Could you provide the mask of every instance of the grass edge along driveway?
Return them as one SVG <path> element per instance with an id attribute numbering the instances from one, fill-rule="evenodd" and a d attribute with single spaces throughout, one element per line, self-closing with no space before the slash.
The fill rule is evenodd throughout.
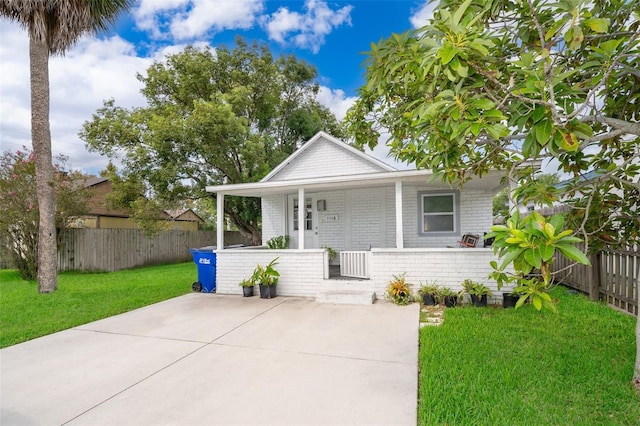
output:
<path id="1" fill-rule="evenodd" d="M 617 311 L 601 303 L 592 302 L 582 295 L 558 286 L 551 295 L 559 300 L 559 314 L 537 312 L 529 305 L 517 310 L 498 307 L 479 308 L 465 307 L 446 310 L 443 326 L 423 328 L 420 333 L 418 425 L 638 425 L 640 418 L 640 395 L 630 384 L 635 360 L 635 317 Z"/>
<path id="2" fill-rule="evenodd" d="M 36 281 L 23 281 L 15 270 L 0 270 L 0 348 L 5 347 L 152 304 L 191 292 L 191 284 L 197 280 L 197 270 L 194 262 L 147 267 L 103 273 L 63 272 L 59 274 L 58 290 L 49 294 L 38 294 Z"/>

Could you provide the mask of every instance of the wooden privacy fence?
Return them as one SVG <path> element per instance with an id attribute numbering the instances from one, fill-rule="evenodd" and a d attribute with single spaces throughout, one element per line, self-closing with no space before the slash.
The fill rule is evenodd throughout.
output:
<path id="1" fill-rule="evenodd" d="M 216 245 L 216 231 L 164 231 L 152 237 L 145 236 L 139 229 L 68 229 L 58 255 L 59 270 L 104 271 L 113 271 L 146 265 L 185 262 L 193 259 L 188 249 Z"/>
<path id="2" fill-rule="evenodd" d="M 638 315 L 638 296 L 640 276 L 640 253 L 637 247 L 630 247 L 623 249 L 605 249 L 594 255 L 590 259 L 592 266 L 588 266 L 577 264 L 570 266 L 574 262 L 561 255 L 556 255 L 551 269 L 555 272 L 560 271 L 557 280 L 568 286 L 589 294 L 592 300 L 602 300 L 611 305 L 633 314 Z"/>

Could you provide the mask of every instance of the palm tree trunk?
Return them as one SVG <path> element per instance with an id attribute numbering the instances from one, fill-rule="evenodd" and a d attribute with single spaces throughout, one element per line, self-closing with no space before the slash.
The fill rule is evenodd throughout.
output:
<path id="1" fill-rule="evenodd" d="M 49 123 L 49 109 L 50 105 L 49 90 L 49 74 L 48 70 L 49 50 L 45 44 L 37 41 L 30 34 L 30 63 L 31 85 L 32 141 L 35 160 L 36 176 L 36 188 L 39 212 L 38 255 L 38 292 L 43 293 L 49 293 L 57 290 L 57 257 L 54 196 L 54 181 L 51 146 L 51 137 Z"/>
<path id="2" fill-rule="evenodd" d="M 638 391 L 640 388 L 640 291 L 637 290 L 638 296 L 638 311 L 636 327 L 636 357 L 634 371 L 633 379 L 633 383 Z"/>

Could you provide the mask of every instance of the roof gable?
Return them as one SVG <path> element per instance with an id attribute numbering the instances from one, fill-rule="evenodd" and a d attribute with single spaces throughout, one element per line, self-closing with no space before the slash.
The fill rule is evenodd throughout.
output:
<path id="1" fill-rule="evenodd" d="M 319 132 L 305 144 L 286 159 L 261 180 L 261 182 L 278 181 L 312 178 L 355 175 L 382 172 L 395 171 L 396 169 L 375 158 L 370 156 L 335 138 L 324 132 Z"/>

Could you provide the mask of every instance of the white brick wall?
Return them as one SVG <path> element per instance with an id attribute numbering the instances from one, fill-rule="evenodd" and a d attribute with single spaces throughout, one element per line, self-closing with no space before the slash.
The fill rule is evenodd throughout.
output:
<path id="1" fill-rule="evenodd" d="M 493 194 L 481 191 L 465 190 L 460 191 L 459 196 L 460 220 L 460 230 L 459 235 L 441 236 L 419 234 L 419 225 L 420 227 L 418 196 L 418 192 L 441 191 L 436 189 L 416 186 L 403 185 L 403 232 L 405 248 L 420 248 L 456 246 L 458 241 L 463 234 L 471 233 L 483 236 L 484 232 L 488 232 L 493 223 L 492 203 Z M 481 241 L 478 246 L 483 246 Z"/>
<path id="2" fill-rule="evenodd" d="M 280 274 L 277 290 L 278 295 L 286 296 L 315 297 L 317 293 L 324 276 L 325 251 L 321 249 L 301 250 L 275 250 L 248 248 L 216 251 L 216 292 L 222 294 L 242 294 L 242 288 L 238 285 L 242 280 L 250 277 L 257 264 L 264 266 L 271 262 L 274 258 L 279 257 L 278 262 L 275 268 Z"/>
<path id="3" fill-rule="evenodd" d="M 318 141 L 297 156 L 294 161 L 290 163 L 270 179 L 272 181 L 280 181 L 296 179 L 362 174 L 385 171 L 383 168 L 345 149 L 343 149 L 335 144 L 322 139 Z"/>
<path id="4" fill-rule="evenodd" d="M 326 200 L 327 210 L 317 214 L 319 246 L 326 245 L 336 250 L 367 250 L 371 247 L 383 248 L 388 247 L 395 247 L 395 191 L 393 186 L 375 188 L 355 189 L 308 193 L 314 196 L 316 200 Z M 419 234 L 418 192 L 430 192 L 428 187 L 403 185 L 403 232 L 405 248 L 420 248 L 456 246 L 461 236 L 466 233 L 474 233 L 482 236 L 484 232 L 488 232 L 492 224 L 492 194 L 481 191 L 462 190 L 459 195 L 460 219 L 460 234 L 445 236 L 423 235 Z M 272 237 L 287 233 L 285 222 L 286 214 L 286 195 L 276 195 L 262 198 L 263 218 L 263 245 Z M 338 221 L 324 221 L 326 215 L 337 215 Z"/>
<path id="5" fill-rule="evenodd" d="M 489 287 L 494 294 L 489 303 L 501 303 L 501 294 L 497 290 L 496 283 L 487 279 L 491 269 L 489 262 L 496 258 L 491 249 L 438 248 L 392 249 L 373 248 L 371 252 L 372 258 L 371 278 L 367 283 L 366 287 L 376 292 L 379 298 L 383 297 L 385 289 L 392 277 L 404 273 L 407 281 L 413 284 L 416 291 L 422 283 L 437 281 L 437 285 L 445 286 L 457 291 L 462 289 L 462 280 L 469 279 L 483 283 Z M 216 291 L 221 294 L 243 294 L 238 284 L 244 279 L 250 277 L 257 264 L 266 265 L 275 257 L 279 257 L 276 269 L 281 273 L 277 291 L 280 296 L 314 297 L 327 286 L 328 281 L 324 279 L 325 251 L 320 249 L 301 250 L 274 250 L 245 248 L 217 251 Z M 333 281 L 332 287 L 339 285 L 340 281 Z"/>

